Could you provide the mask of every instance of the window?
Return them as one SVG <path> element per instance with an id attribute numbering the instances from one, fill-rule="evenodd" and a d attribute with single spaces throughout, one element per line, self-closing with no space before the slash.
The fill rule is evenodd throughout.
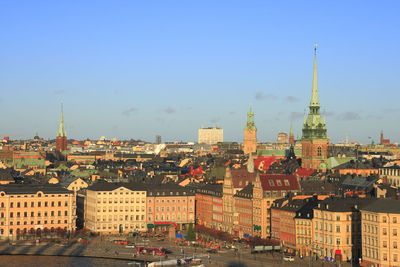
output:
<path id="1" fill-rule="evenodd" d="M 336 228 L 336 232 L 339 233 L 340 233 L 340 225 L 337 225 Z"/>
<path id="2" fill-rule="evenodd" d="M 285 179 L 284 182 L 285 186 L 290 186 L 289 180 Z"/>
<path id="3" fill-rule="evenodd" d="M 387 235 L 387 229 L 385 228 L 383 228 L 383 235 Z"/>
<path id="4" fill-rule="evenodd" d="M 393 236 L 397 236 L 397 229 L 393 229 Z"/>
<path id="5" fill-rule="evenodd" d="M 317 154 L 318 156 L 322 156 L 322 149 L 323 148 L 319 147 L 317 149 Z"/>
<path id="6" fill-rule="evenodd" d="M 276 181 L 278 186 L 282 186 L 282 184 L 281 180 L 278 180 Z"/>
<path id="7" fill-rule="evenodd" d="M 270 186 L 274 186 L 274 181 L 270 179 L 268 181 Z"/>
<path id="8" fill-rule="evenodd" d="M 395 240 L 393 243 L 393 248 L 396 249 L 397 249 L 397 242 Z"/>
<path id="9" fill-rule="evenodd" d="M 387 241 L 383 241 L 383 247 L 386 248 L 387 248 Z"/>
<path id="10" fill-rule="evenodd" d="M 387 221 L 386 216 L 383 216 L 382 219 L 383 223 L 386 223 Z"/>
<path id="11" fill-rule="evenodd" d="M 397 223 L 397 217 L 393 217 L 393 223 Z"/>

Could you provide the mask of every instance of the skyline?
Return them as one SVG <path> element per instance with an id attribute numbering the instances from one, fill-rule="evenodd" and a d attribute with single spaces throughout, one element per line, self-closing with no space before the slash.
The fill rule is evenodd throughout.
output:
<path id="1" fill-rule="evenodd" d="M 400 54 L 397 48 L 400 39 L 395 33 L 399 21 L 395 13 L 397 3 L 388 1 L 380 4 L 339 2 L 323 6 L 316 2 L 300 3 L 292 2 L 290 7 L 254 1 L 249 4 L 231 4 L 206 2 L 192 6 L 181 3 L 136 4 L 121 1 L 119 5 L 108 6 L 106 2 L 66 4 L 45 2 L 41 4 L 28 3 L 22 4 L 2 3 L 0 23 L 9 27 L 4 30 L 4 42 L 0 43 L 0 88 L 2 92 L 0 107 L 2 115 L 0 134 L 22 134 L 24 139 L 37 133 L 46 138 L 54 138 L 58 129 L 60 104 L 64 103 L 65 124 L 68 137 L 77 139 L 106 137 L 124 139 L 140 139 L 152 142 L 158 133 L 166 141 L 196 141 L 198 128 L 218 125 L 224 129 L 225 140 L 241 142 L 249 104 L 253 107 L 260 142 L 274 141 L 278 132 L 288 132 L 292 120 L 296 137 L 301 137 L 301 130 L 311 94 L 313 43 L 319 43 L 318 63 L 321 110 L 327 123 L 328 135 L 334 143 L 343 141 L 348 134 L 351 141 L 370 142 L 369 135 L 376 142 L 381 129 L 394 143 L 400 139 L 395 125 L 400 120 L 396 99 L 400 96 L 398 76 Z M 334 19 L 339 12 L 341 20 Z"/>

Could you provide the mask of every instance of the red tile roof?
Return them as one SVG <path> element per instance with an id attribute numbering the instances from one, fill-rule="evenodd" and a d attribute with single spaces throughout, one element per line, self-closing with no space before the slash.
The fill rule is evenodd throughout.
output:
<path id="1" fill-rule="evenodd" d="M 263 156 L 258 158 L 254 160 L 254 165 L 258 170 L 262 170 L 265 171 L 269 170 L 270 166 L 274 163 L 280 161 L 274 156 Z"/>
<path id="2" fill-rule="evenodd" d="M 300 191 L 300 185 L 295 175 L 277 174 L 260 174 L 260 178 L 263 190 L 266 191 Z"/>
<path id="3" fill-rule="evenodd" d="M 296 168 L 295 174 L 299 177 L 303 178 L 307 178 L 312 175 L 315 171 L 314 169 L 298 168 L 297 170 Z"/>

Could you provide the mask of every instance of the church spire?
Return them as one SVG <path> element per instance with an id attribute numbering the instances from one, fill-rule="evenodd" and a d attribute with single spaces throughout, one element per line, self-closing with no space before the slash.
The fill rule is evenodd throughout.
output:
<path id="1" fill-rule="evenodd" d="M 312 89 L 312 93 L 310 105 L 310 109 L 312 107 L 318 107 L 320 106 L 318 94 L 318 82 L 317 63 L 317 44 L 315 44 L 314 47 L 314 57 L 313 72 Z"/>
<path id="2" fill-rule="evenodd" d="M 250 105 L 249 111 L 247 113 L 247 120 L 245 129 L 250 130 L 248 129 L 256 130 L 256 127 L 254 119 L 254 111 L 253 113 L 252 108 Z"/>
<path id="3" fill-rule="evenodd" d="M 66 135 L 66 133 L 64 127 L 64 119 L 63 108 L 63 104 L 61 104 L 61 112 L 60 121 L 59 128 L 57 136 L 61 137 L 65 137 Z"/>

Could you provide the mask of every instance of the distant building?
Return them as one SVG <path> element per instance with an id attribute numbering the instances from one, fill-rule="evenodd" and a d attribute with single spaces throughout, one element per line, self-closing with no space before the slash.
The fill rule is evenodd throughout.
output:
<path id="1" fill-rule="evenodd" d="M 64 126 L 64 121 L 63 108 L 61 108 L 61 114 L 59 128 L 56 138 L 56 151 L 61 152 L 66 151 L 67 149 L 67 138 Z"/>
<path id="2" fill-rule="evenodd" d="M 327 131 L 326 124 L 320 114 L 320 106 L 318 94 L 318 87 L 317 66 L 316 53 L 315 51 L 314 61 L 314 65 L 311 100 L 309 107 L 309 113 L 303 124 L 302 137 L 302 167 L 307 168 L 323 170 L 325 171 L 327 167 L 327 159 L 328 145 L 329 141 L 327 137 Z"/>
<path id="3" fill-rule="evenodd" d="M 223 142 L 223 129 L 216 127 L 211 127 L 207 128 L 200 128 L 198 131 L 198 143 L 203 144 L 209 144 L 211 145 L 216 144 L 220 142 Z"/>
<path id="4" fill-rule="evenodd" d="M 390 139 L 386 139 L 385 140 L 383 131 L 381 131 L 380 138 L 380 145 L 390 145 Z"/>
<path id="5" fill-rule="evenodd" d="M 280 144 L 286 144 L 290 141 L 289 140 L 287 133 L 279 133 L 277 136 L 277 143 Z"/>
<path id="6" fill-rule="evenodd" d="M 243 151 L 245 154 L 254 153 L 257 151 L 257 129 L 254 120 L 254 113 L 250 108 L 249 112 L 247 114 L 247 121 L 246 125 L 244 129 L 243 148 Z"/>
<path id="7" fill-rule="evenodd" d="M 162 139 L 160 135 L 156 135 L 156 144 L 161 144 L 162 143 Z"/>
<path id="8" fill-rule="evenodd" d="M 392 186 L 399 187 L 400 187 L 400 166 L 396 165 L 392 165 L 394 166 L 391 166 L 379 168 L 379 177 L 384 179 L 384 181 Z"/>

